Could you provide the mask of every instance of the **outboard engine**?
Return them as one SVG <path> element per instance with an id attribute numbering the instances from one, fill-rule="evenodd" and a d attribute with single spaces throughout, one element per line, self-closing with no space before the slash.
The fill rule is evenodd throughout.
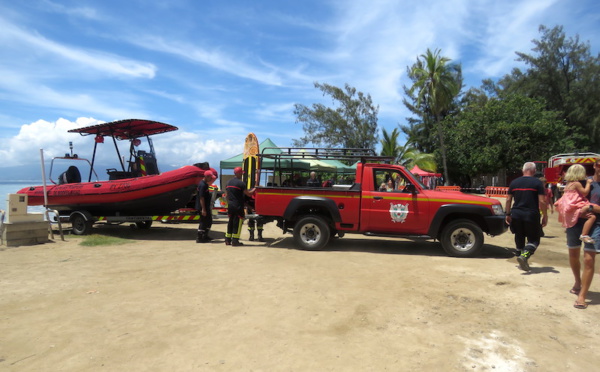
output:
<path id="1" fill-rule="evenodd" d="M 58 184 L 76 183 L 80 183 L 81 181 L 81 176 L 79 171 L 77 167 L 75 166 L 69 166 L 69 168 L 64 172 L 59 175 L 58 180 Z"/>

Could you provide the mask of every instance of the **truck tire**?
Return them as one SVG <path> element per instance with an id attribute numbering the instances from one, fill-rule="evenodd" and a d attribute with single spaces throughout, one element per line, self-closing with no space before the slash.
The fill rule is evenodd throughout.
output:
<path id="1" fill-rule="evenodd" d="M 147 220 L 149 221 L 144 221 L 136 222 L 135 225 L 136 225 L 138 229 L 149 229 L 151 226 L 153 221 L 151 220 Z"/>
<path id="2" fill-rule="evenodd" d="M 293 234 L 295 243 L 300 249 L 307 250 L 321 250 L 327 245 L 331 234 L 329 226 L 323 218 L 309 216 L 301 219 L 295 224 Z"/>
<path id="3" fill-rule="evenodd" d="M 475 223 L 466 219 L 460 219 L 449 223 L 443 229 L 440 240 L 442 246 L 448 255 L 456 257 L 474 257 L 479 253 L 483 246 L 483 233 L 480 227 Z"/>
<path id="4" fill-rule="evenodd" d="M 93 221 L 87 219 L 81 214 L 77 213 L 72 215 L 70 219 L 73 235 L 87 235 L 91 233 L 93 224 Z"/>

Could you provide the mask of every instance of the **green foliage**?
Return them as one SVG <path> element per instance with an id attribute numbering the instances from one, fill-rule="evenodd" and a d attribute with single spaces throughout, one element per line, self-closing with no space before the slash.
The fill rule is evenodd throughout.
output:
<path id="1" fill-rule="evenodd" d="M 100 235 L 96 234 L 91 235 L 86 235 L 80 243 L 81 246 L 91 246 L 114 245 L 120 245 L 130 243 L 132 241 L 116 237 Z"/>
<path id="2" fill-rule="evenodd" d="M 382 149 L 380 155 L 385 156 L 396 158 L 400 151 L 400 147 L 398 141 L 400 133 L 399 134 L 398 128 L 394 128 L 391 134 L 384 129 L 382 131 L 383 138 L 381 141 Z"/>
<path id="3" fill-rule="evenodd" d="M 581 43 L 577 34 L 574 38 L 567 38 L 561 26 L 557 26 L 551 29 L 540 25 L 541 40 L 533 40 L 534 46 L 531 54 L 516 52 L 519 61 L 525 62 L 528 67 L 526 71 L 515 69 L 508 75 L 504 77 L 495 85 L 488 83 L 500 97 L 513 94 L 520 94 L 544 99 L 549 110 L 558 111 L 570 130 L 568 136 L 574 141 L 574 146 L 571 150 L 591 150 L 600 147 L 600 82 L 600 55 L 591 56 L 589 43 Z"/>
<path id="4" fill-rule="evenodd" d="M 370 95 L 365 95 L 346 83 L 344 91 L 340 88 L 326 84 L 321 84 L 314 82 L 315 87 L 321 90 L 324 95 L 330 95 L 337 108 L 329 108 L 322 104 L 313 104 L 312 108 L 299 104 L 295 104 L 294 113 L 297 117 L 296 122 L 302 123 L 305 136 L 298 140 L 294 140 L 294 146 L 302 147 L 311 142 L 318 146 L 354 148 L 374 148 L 378 141 L 377 132 L 378 127 L 377 122 L 378 106 L 374 106 Z"/>
<path id="5" fill-rule="evenodd" d="M 415 94 L 411 94 L 408 88 L 404 87 L 405 93 L 410 100 L 410 102 L 405 97 L 403 100 L 404 105 L 416 116 L 406 118 L 408 125 L 401 125 L 400 128 L 407 138 L 412 138 L 414 142 L 414 147 L 420 151 L 427 153 L 435 151 L 438 147 L 438 139 L 435 133 L 435 119 L 429 115 L 425 109 L 425 105 L 423 102 L 419 103 Z"/>
<path id="6" fill-rule="evenodd" d="M 422 102 L 430 113 L 437 119 L 445 113 L 450 108 L 453 101 L 460 91 L 462 82 L 461 65 L 454 64 L 450 64 L 450 59 L 446 57 L 440 56 L 441 50 L 437 49 L 433 52 L 428 48 L 426 53 L 417 58 L 417 62 L 410 68 L 409 75 L 413 81 L 413 85 L 409 90 L 410 94 L 417 93 L 417 102 Z"/>
<path id="7" fill-rule="evenodd" d="M 472 176 L 495 173 L 503 169 L 519 169 L 525 161 L 546 160 L 553 154 L 559 153 L 571 148 L 572 144 L 566 137 L 568 128 L 557 112 L 547 111 L 543 101 L 519 95 L 512 95 L 501 98 L 493 98 L 482 104 L 471 104 L 451 124 L 454 130 L 447 132 L 449 164 L 456 174 Z"/>
<path id="8" fill-rule="evenodd" d="M 416 165 L 421 169 L 426 171 L 433 172 L 437 172 L 437 163 L 434 154 L 429 154 L 423 153 L 418 150 L 414 148 L 410 147 L 405 149 L 398 157 L 398 163 L 404 166 L 410 170 Z"/>
<path id="9" fill-rule="evenodd" d="M 413 84 L 410 88 L 404 87 L 405 97 L 404 104 L 415 116 L 407 119 L 409 125 L 401 126 L 402 132 L 414 141 L 413 147 L 424 152 L 436 154 L 444 166 L 445 178 L 463 179 L 482 174 L 493 174 L 501 170 L 519 169 L 525 161 L 545 160 L 555 153 L 578 151 L 596 151 L 600 144 L 600 55 L 592 56 L 589 44 L 580 42 L 578 36 L 567 38 L 561 26 L 550 28 L 540 26 L 541 39 L 533 41 L 534 46 L 531 53 L 516 52 L 518 59 L 526 64 L 527 68 L 523 70 L 516 68 L 496 82 L 486 78 L 480 88 L 471 88 L 462 96 L 459 91 L 462 80 L 459 66 L 448 65 L 449 59 L 440 56 L 439 50 L 422 55 L 408 71 Z M 435 80 L 441 83 L 436 87 Z"/>
<path id="10" fill-rule="evenodd" d="M 391 134 L 384 129 L 382 130 L 383 138 L 381 141 L 382 148 L 381 155 L 384 156 L 394 157 L 394 164 L 399 164 L 411 169 L 414 165 L 418 165 L 421 169 L 433 172 L 436 172 L 436 164 L 434 155 L 423 153 L 412 146 L 413 142 L 411 139 L 407 140 L 403 146 L 398 145 L 398 140 L 400 133 L 396 127 Z"/>

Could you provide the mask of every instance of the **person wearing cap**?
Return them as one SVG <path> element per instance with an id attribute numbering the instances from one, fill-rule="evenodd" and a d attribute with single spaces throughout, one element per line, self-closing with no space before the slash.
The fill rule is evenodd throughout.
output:
<path id="1" fill-rule="evenodd" d="M 245 208 L 245 200 L 244 196 L 252 196 L 255 189 L 247 190 L 246 185 L 242 180 L 242 175 L 245 173 L 241 167 L 234 167 L 234 177 L 227 183 L 226 190 L 228 206 L 228 214 L 229 218 L 225 240 L 225 245 L 240 246 L 244 244 L 239 241 L 240 238 L 242 226 L 245 215 L 244 206 Z"/>
<path id="2" fill-rule="evenodd" d="M 215 177 L 212 171 L 208 170 L 204 172 L 204 178 L 199 182 L 197 190 L 197 206 L 200 216 L 200 220 L 197 233 L 196 243 L 203 243 L 212 240 L 208 234 L 212 226 L 212 209 L 211 200 L 212 200 L 209 188 L 210 184 L 214 181 Z"/>

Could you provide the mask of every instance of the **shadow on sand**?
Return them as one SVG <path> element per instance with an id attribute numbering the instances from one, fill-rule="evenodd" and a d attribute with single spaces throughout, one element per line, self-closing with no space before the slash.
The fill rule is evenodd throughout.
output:
<path id="1" fill-rule="evenodd" d="M 330 241 L 329 245 L 325 247 L 324 251 L 357 252 L 363 252 L 381 254 L 418 255 L 425 256 L 448 256 L 441 246 L 439 242 L 427 240 L 385 239 L 387 238 L 373 239 L 365 239 L 358 235 L 354 237 L 335 238 Z M 495 258 L 504 259 L 514 257 L 514 254 L 511 249 L 493 245 L 484 244 L 483 248 L 480 254 L 477 258 Z M 289 236 L 277 239 L 267 239 L 267 245 L 272 248 L 296 249 L 292 236 Z"/>
<path id="2" fill-rule="evenodd" d="M 397 238 L 365 238 L 357 234 L 349 234 L 342 238 L 333 238 L 323 251 L 358 252 L 363 252 L 379 254 L 389 254 L 435 256 L 447 256 L 439 242 L 421 239 L 412 240 Z M 196 229 L 187 224 L 184 228 L 178 224 L 164 224 L 156 223 L 149 229 L 141 229 L 132 224 L 127 223 L 119 224 L 95 224 L 93 233 L 125 239 L 141 241 L 196 241 Z M 483 248 L 477 258 L 485 258 L 504 259 L 514 257 L 514 249 L 510 249 L 496 245 L 484 244 Z M 266 238 L 264 243 L 253 242 L 252 245 L 263 245 L 270 248 L 297 249 L 290 233 L 276 238 Z M 224 232 L 212 230 L 210 234 L 213 239 L 213 244 L 224 243 Z"/>

